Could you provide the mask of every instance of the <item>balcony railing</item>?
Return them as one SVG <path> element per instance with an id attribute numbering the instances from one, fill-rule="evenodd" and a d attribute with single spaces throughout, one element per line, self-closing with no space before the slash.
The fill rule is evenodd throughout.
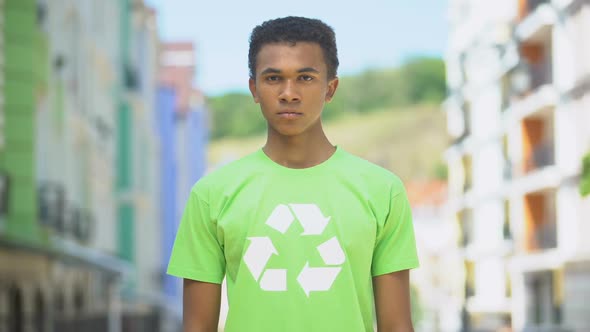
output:
<path id="1" fill-rule="evenodd" d="M 530 155 L 524 161 L 523 168 L 524 174 L 529 172 L 537 169 L 555 164 L 555 158 L 554 145 L 551 143 L 543 143 L 538 146 L 533 148 Z"/>

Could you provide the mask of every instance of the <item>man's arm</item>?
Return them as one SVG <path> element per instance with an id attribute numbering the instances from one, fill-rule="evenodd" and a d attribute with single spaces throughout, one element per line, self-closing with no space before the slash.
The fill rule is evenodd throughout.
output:
<path id="1" fill-rule="evenodd" d="M 184 279 L 183 288 L 183 332 L 217 332 L 219 319 L 221 296 L 221 285 L 212 283 L 201 282 L 188 279 Z"/>
<path id="2" fill-rule="evenodd" d="M 414 332 L 411 317 L 410 293 L 409 278 L 409 270 L 400 271 L 378 276 L 373 278 L 373 283 L 375 302 L 377 320 L 378 332 Z"/>

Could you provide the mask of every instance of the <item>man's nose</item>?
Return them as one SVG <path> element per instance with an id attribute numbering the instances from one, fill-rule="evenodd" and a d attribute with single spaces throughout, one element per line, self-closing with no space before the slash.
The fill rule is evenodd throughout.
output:
<path id="1" fill-rule="evenodd" d="M 300 100 L 300 96 L 296 86 L 295 82 L 294 82 L 290 80 L 285 80 L 284 84 L 282 86 L 279 97 L 281 102 L 287 102 L 287 103 L 299 101 Z"/>

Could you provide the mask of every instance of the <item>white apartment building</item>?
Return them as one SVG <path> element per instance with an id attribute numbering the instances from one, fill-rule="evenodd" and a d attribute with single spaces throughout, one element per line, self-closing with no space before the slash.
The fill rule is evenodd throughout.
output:
<path id="1" fill-rule="evenodd" d="M 85 264 L 67 264 L 65 259 L 52 261 L 48 268 L 40 264 L 33 273 L 43 280 L 42 297 L 49 315 L 44 319 L 49 322 L 46 330 L 55 331 L 72 326 L 82 329 L 83 324 L 94 324 L 98 330 L 118 331 L 120 326 L 119 291 L 119 276 L 131 268 L 115 256 L 117 250 L 114 188 L 115 180 L 116 106 L 112 99 L 118 78 L 119 28 L 118 19 L 107 24 L 102 16 L 115 17 L 120 14 L 119 4 L 113 1 L 87 2 L 68 0 L 53 1 L 39 0 L 37 6 L 39 28 L 42 32 L 43 53 L 45 85 L 37 96 L 36 143 L 36 161 L 40 206 L 39 219 L 42 224 L 59 230 L 52 234 L 52 244 L 60 251 L 77 258 Z"/>
<path id="2" fill-rule="evenodd" d="M 456 242 L 458 233 L 456 225 L 446 222 L 446 184 L 440 186 L 439 182 L 433 181 L 428 183 L 414 182 L 405 183 L 411 206 L 420 266 L 411 271 L 411 277 L 414 327 L 417 331 L 454 332 L 460 330 L 463 292 L 463 262 L 461 254 L 457 247 Z"/>
<path id="3" fill-rule="evenodd" d="M 130 103 L 132 111 L 131 147 L 132 153 L 132 177 L 133 189 L 131 193 L 133 203 L 137 216 L 135 220 L 136 226 L 134 246 L 138 274 L 137 279 L 138 295 L 147 299 L 154 304 L 161 305 L 160 292 L 161 266 L 161 254 L 159 202 L 159 171 L 160 147 L 155 130 L 156 126 L 156 92 L 159 44 L 155 13 L 140 0 L 133 0 L 131 35 L 131 61 L 133 65 L 128 71 L 130 88 L 126 97 Z M 151 244 L 146 247 L 146 242 Z"/>
<path id="4" fill-rule="evenodd" d="M 590 198 L 581 198 L 578 188 L 582 157 L 590 148 L 590 2 L 583 0 L 455 0 L 450 2 L 450 38 L 446 59 L 449 96 L 444 105 L 448 118 L 448 131 L 455 140 L 446 153 L 449 169 L 449 207 L 453 221 L 460 225 L 465 266 L 465 284 L 463 325 L 465 330 L 494 331 L 503 326 L 511 326 L 516 331 L 588 331 L 590 327 L 590 306 L 583 304 L 590 296 L 590 243 L 583 238 L 590 233 Z"/>

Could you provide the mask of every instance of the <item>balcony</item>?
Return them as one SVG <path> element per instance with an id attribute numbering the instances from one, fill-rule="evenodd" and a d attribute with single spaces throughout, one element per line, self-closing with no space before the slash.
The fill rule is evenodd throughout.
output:
<path id="1" fill-rule="evenodd" d="M 557 17 L 556 10 L 551 5 L 549 0 L 528 0 L 521 4 L 520 13 L 520 24 L 518 24 L 515 31 L 518 38 L 523 41 L 539 41 L 545 38 L 551 31 L 552 27 L 556 21 Z"/>
<path id="2" fill-rule="evenodd" d="M 519 65 L 512 71 L 511 71 L 507 79 L 505 90 L 511 89 L 511 92 L 506 91 L 507 98 L 514 96 L 522 98 L 526 97 L 534 93 L 542 87 L 553 84 L 552 60 L 549 56 L 540 60 L 531 60 L 523 59 Z M 527 52 L 525 49 L 521 52 Z"/>
<path id="3" fill-rule="evenodd" d="M 531 248 L 539 250 L 544 250 L 549 249 L 556 248 L 557 244 L 557 239 L 556 234 L 557 230 L 556 226 L 556 222 L 553 218 L 553 220 L 541 220 L 536 228 L 532 232 L 532 239 Z"/>
<path id="4" fill-rule="evenodd" d="M 526 174 L 531 172 L 545 167 L 550 166 L 555 164 L 555 152 L 553 143 L 543 143 L 539 145 L 534 147 L 533 147 L 529 156 L 525 158 L 523 162 L 522 169 L 523 173 Z"/>
<path id="5" fill-rule="evenodd" d="M 528 72 L 530 76 L 530 90 L 534 91 L 545 85 L 549 85 L 553 83 L 552 66 L 552 62 L 550 59 L 546 59 L 538 63 L 532 63 L 528 65 Z"/>
<path id="6" fill-rule="evenodd" d="M 555 194 L 554 190 L 542 191 L 529 194 L 524 196 L 525 237 L 524 241 L 526 252 L 532 252 L 540 251 L 557 248 L 557 220 Z"/>
<path id="7" fill-rule="evenodd" d="M 543 113 L 550 113 L 555 107 L 559 99 L 559 95 L 553 85 L 553 71 L 550 59 L 546 59 L 536 63 L 523 60 L 518 67 L 511 71 L 503 81 L 503 95 L 502 106 L 505 111 L 505 121 L 514 123 L 531 116 L 536 116 Z"/>

